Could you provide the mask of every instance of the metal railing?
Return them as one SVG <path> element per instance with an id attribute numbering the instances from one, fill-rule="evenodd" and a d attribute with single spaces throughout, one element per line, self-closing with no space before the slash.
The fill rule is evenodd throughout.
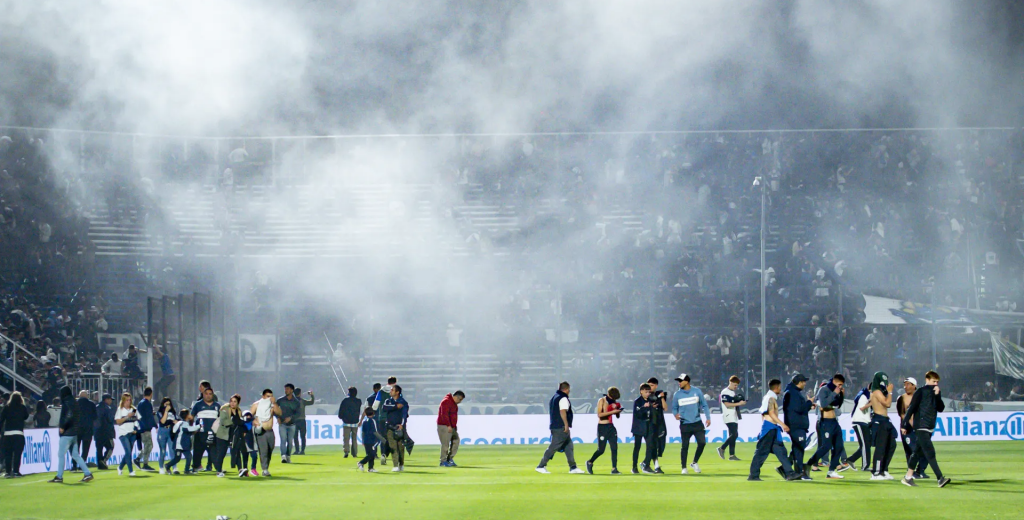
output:
<path id="1" fill-rule="evenodd" d="M 146 379 L 134 378 L 122 375 L 113 375 L 98 373 L 78 373 L 68 376 L 69 384 L 76 395 L 82 390 L 86 390 L 92 395 L 98 393 L 99 395 L 108 394 L 114 396 L 116 401 L 119 395 L 125 392 L 129 392 L 134 396 L 140 395 L 147 383 Z"/>

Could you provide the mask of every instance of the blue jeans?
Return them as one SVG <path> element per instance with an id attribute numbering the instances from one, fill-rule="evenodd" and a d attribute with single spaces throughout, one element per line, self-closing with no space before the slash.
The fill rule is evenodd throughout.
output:
<path id="1" fill-rule="evenodd" d="M 127 465 L 129 472 L 133 472 L 132 457 L 132 453 L 136 438 L 136 434 L 132 433 L 120 437 L 119 439 L 124 449 L 124 455 L 119 465 L 119 469 L 123 469 Z"/>
<path id="2" fill-rule="evenodd" d="M 170 434 L 170 428 L 162 427 L 159 428 L 157 437 L 159 453 L 159 467 L 163 468 L 165 464 L 165 461 L 169 461 L 174 458 L 174 451 L 175 451 Z"/>
<path id="3" fill-rule="evenodd" d="M 70 451 L 71 458 L 83 471 L 85 476 L 92 475 L 85 461 L 81 456 L 76 435 L 69 436 L 61 436 L 59 440 L 59 447 L 57 461 L 58 462 L 57 477 L 62 478 L 64 474 L 66 454 Z"/>
<path id="4" fill-rule="evenodd" d="M 292 454 L 292 448 L 295 444 L 296 426 L 295 424 L 279 424 L 280 442 L 280 449 L 282 457 L 289 456 Z"/>

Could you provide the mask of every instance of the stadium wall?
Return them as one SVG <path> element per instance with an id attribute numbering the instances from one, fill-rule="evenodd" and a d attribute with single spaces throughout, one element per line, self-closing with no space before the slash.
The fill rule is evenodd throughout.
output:
<path id="1" fill-rule="evenodd" d="M 548 443 L 548 415 L 485 415 L 463 416 L 459 418 L 459 431 L 462 445 L 539 445 Z M 1024 440 L 1024 412 L 970 412 L 941 414 L 935 430 L 934 441 Z M 56 429 L 25 430 L 26 447 L 22 462 L 22 474 L 55 472 L 59 437 Z M 307 445 L 338 445 L 342 443 L 342 422 L 337 417 L 326 415 L 307 416 Z M 419 445 L 439 445 L 435 419 L 431 416 L 410 416 L 409 421 L 409 434 Z M 597 415 L 577 415 L 574 419 L 573 442 L 588 444 L 596 443 Z M 739 442 L 755 442 L 762 422 L 757 416 L 743 416 L 739 424 Z M 708 430 L 708 442 L 723 442 L 728 434 L 720 415 L 712 414 L 712 425 Z M 619 432 L 619 442 L 632 443 L 633 437 L 629 434 L 630 414 L 623 414 L 617 425 Z M 678 422 L 667 413 L 669 443 L 679 443 Z M 839 417 L 847 442 L 856 442 L 849 415 Z M 119 463 L 124 453 L 120 443 L 116 441 L 114 453 L 109 462 L 112 468 Z M 95 463 L 95 446 L 88 461 Z M 891 414 L 894 424 L 898 424 L 898 415 Z M 158 460 L 158 451 L 153 452 L 151 460 Z M 65 468 L 70 468 L 69 458 Z"/>

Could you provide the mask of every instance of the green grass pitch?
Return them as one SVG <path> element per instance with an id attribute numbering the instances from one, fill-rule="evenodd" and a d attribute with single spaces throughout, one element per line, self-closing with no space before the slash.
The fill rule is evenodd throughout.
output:
<path id="1" fill-rule="evenodd" d="M 210 472 L 194 476 L 167 476 L 139 473 L 139 477 L 118 477 L 116 471 L 97 472 L 96 481 L 79 485 L 80 474 L 65 474 L 67 485 L 46 484 L 52 474 L 31 475 L 22 479 L 0 480 L 0 518 L 92 519 L 214 519 L 218 514 L 237 519 L 245 514 L 249 520 L 322 518 L 355 519 L 471 519 L 584 518 L 588 520 L 631 518 L 773 518 L 826 519 L 895 518 L 962 519 L 1024 517 L 1024 442 L 936 442 L 941 466 L 954 483 L 938 490 L 934 480 L 921 482 L 918 488 L 908 488 L 897 481 L 871 482 L 868 474 L 847 470 L 844 481 L 826 481 L 824 472 L 814 473 L 815 482 L 783 482 L 774 471 L 776 463 L 771 457 L 762 472 L 763 483 L 745 482 L 754 444 L 739 444 L 740 462 L 721 461 L 710 443 L 701 458 L 702 474 L 679 475 L 679 444 L 669 445 L 665 455 L 667 475 L 611 475 L 608 451 L 595 465 L 595 475 L 569 475 L 564 457 L 559 454 L 549 465 L 552 475 L 542 475 L 533 471 L 544 449 L 538 446 L 464 446 L 458 456 L 459 468 L 437 468 L 436 446 L 417 446 L 402 474 L 391 473 L 389 465 L 379 474 L 359 473 L 352 458 L 343 460 L 340 447 L 312 447 L 289 466 L 274 460 L 271 478 L 217 478 Z M 631 445 L 620 445 L 620 470 L 630 472 Z M 898 448 L 891 469 L 894 476 L 906 471 L 902 449 Z M 576 445 L 576 452 L 581 468 L 596 446 Z"/>

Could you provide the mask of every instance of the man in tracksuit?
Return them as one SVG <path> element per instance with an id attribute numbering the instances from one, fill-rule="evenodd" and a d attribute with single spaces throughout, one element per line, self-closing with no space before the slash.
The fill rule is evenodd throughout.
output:
<path id="1" fill-rule="evenodd" d="M 916 442 L 907 473 L 902 481 L 906 486 L 916 486 L 914 475 L 915 466 L 922 460 L 926 460 L 933 470 L 938 481 L 938 487 L 945 487 L 950 481 L 949 477 L 944 477 L 937 463 L 932 437 L 938 414 L 944 411 L 944 405 L 938 385 L 940 378 L 936 372 L 930 371 L 925 374 L 926 386 L 916 392 L 907 410 L 901 425 L 902 433 L 906 436 L 912 424 L 916 438 Z M 923 473 L 923 468 L 917 470 Z"/>
<path id="2" fill-rule="evenodd" d="M 691 435 L 696 438 L 697 446 L 693 461 L 690 466 L 698 475 L 701 471 L 698 462 L 706 443 L 706 427 L 710 427 L 710 409 L 700 389 L 690 385 L 690 376 L 684 373 L 675 379 L 679 384 L 679 390 L 673 395 L 672 412 L 675 418 L 680 421 L 680 429 L 682 445 L 681 450 L 681 474 L 688 474 L 687 462 L 689 445 Z M 705 422 L 701 424 L 700 417 L 701 412 L 705 417 Z"/>
<path id="3" fill-rule="evenodd" d="M 200 471 L 203 452 L 207 453 L 208 462 L 212 461 L 215 457 L 213 452 L 210 448 L 208 442 L 214 436 L 213 424 L 219 416 L 220 403 L 215 400 L 213 388 L 205 388 L 202 395 L 202 399 L 194 403 L 191 410 L 191 414 L 200 426 L 199 430 L 194 433 L 193 448 L 192 471 L 196 472 Z M 211 471 L 208 467 L 205 471 Z"/>
<path id="4" fill-rule="evenodd" d="M 863 388 L 854 399 L 854 407 L 852 415 L 852 423 L 859 446 L 857 450 L 848 460 L 849 465 L 854 463 L 859 459 L 863 459 L 859 469 L 862 471 L 868 471 L 871 461 L 871 452 L 872 440 L 871 429 L 870 392 L 867 388 Z"/>
<path id="5" fill-rule="evenodd" d="M 656 473 L 650 467 L 651 459 L 657 457 L 657 446 L 653 436 L 655 430 L 652 420 L 654 409 L 650 399 L 651 395 L 651 388 L 649 384 L 645 383 L 640 386 L 640 395 L 634 402 L 631 429 L 634 438 L 632 473 L 635 474 L 639 473 L 637 465 L 642 442 L 646 447 L 646 455 L 640 469 L 645 473 Z"/>
<path id="6" fill-rule="evenodd" d="M 778 393 L 781 388 L 781 382 L 777 379 L 771 379 L 768 384 L 769 390 L 763 398 L 759 411 L 763 421 L 754 456 L 753 456 L 747 481 L 760 481 L 760 469 L 770 454 L 775 454 L 781 464 L 776 470 L 782 477 L 788 481 L 800 480 L 800 474 L 792 470 L 782 439 L 782 433 L 790 429 L 778 418 Z"/>
<path id="7" fill-rule="evenodd" d="M 667 425 L 665 419 L 665 412 L 667 408 L 668 393 L 658 389 L 659 381 L 656 377 L 650 377 L 647 382 L 651 389 L 652 413 L 652 420 L 654 427 L 654 431 L 653 435 L 657 450 L 654 459 L 654 466 L 655 472 L 662 473 L 660 466 L 660 459 L 664 454 L 666 447 L 668 438 L 667 431 Z"/>
<path id="8" fill-rule="evenodd" d="M 897 399 L 896 404 L 898 414 L 902 423 L 905 416 L 906 412 L 917 390 L 917 382 L 915 378 L 911 377 L 906 377 L 903 382 L 905 393 Z M 908 467 L 912 467 L 910 463 L 916 444 L 916 438 L 912 423 L 909 423 L 911 427 L 901 437 L 901 439 Z M 922 473 L 915 471 L 913 479 L 929 478 L 923 473 L 927 466 L 927 461 L 922 459 L 918 461 L 918 467 L 914 470 L 918 470 Z"/>
<path id="9" fill-rule="evenodd" d="M 549 419 L 550 443 L 535 471 L 544 474 L 550 474 L 546 466 L 557 451 L 564 451 L 570 470 L 570 474 L 585 474 L 586 472 L 577 467 L 574 457 L 573 445 L 570 430 L 572 426 L 573 414 L 569 395 L 570 387 L 569 383 L 563 381 L 556 392 L 549 401 Z"/>
<path id="10" fill-rule="evenodd" d="M 825 455 L 831 451 L 828 479 L 840 479 L 845 478 L 836 471 L 841 459 L 840 454 L 843 442 L 843 435 L 842 430 L 837 420 L 837 409 L 843 405 L 843 388 L 846 380 L 843 375 L 837 373 L 833 377 L 831 382 L 820 387 L 815 398 L 815 402 L 821 413 L 819 420 L 819 447 L 803 469 L 803 475 L 809 478 L 809 470 Z"/>
<path id="11" fill-rule="evenodd" d="M 804 475 L 804 464 L 803 464 L 805 444 L 809 427 L 809 421 L 808 414 L 815 406 L 812 400 L 804 395 L 803 391 L 806 385 L 807 377 L 800 373 L 796 373 L 785 389 L 782 400 L 783 417 L 784 423 L 788 428 L 792 443 L 790 457 L 794 472 Z"/>

